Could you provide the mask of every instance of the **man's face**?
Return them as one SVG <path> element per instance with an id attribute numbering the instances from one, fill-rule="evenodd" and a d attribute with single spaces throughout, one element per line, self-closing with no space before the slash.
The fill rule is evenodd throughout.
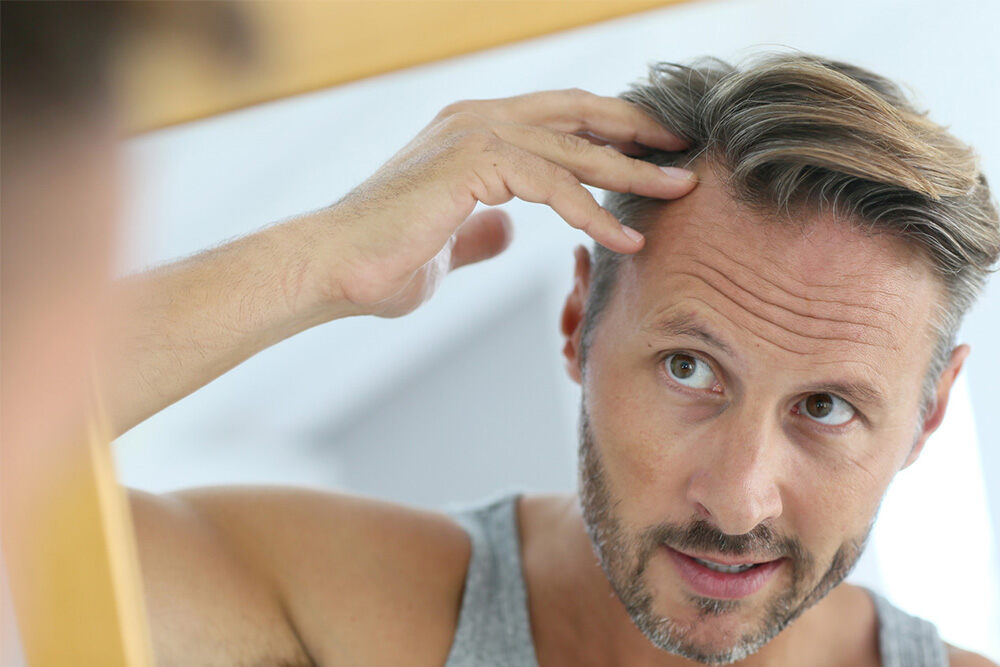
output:
<path id="1" fill-rule="evenodd" d="M 866 236 L 820 216 L 799 227 L 769 222 L 733 204 L 710 174 L 705 174 L 694 193 L 659 209 L 641 254 L 622 264 L 615 292 L 595 328 L 584 375 L 581 423 L 581 498 L 585 521 L 605 573 L 638 627 L 661 648 L 705 662 L 732 662 L 755 651 L 843 579 L 859 555 L 887 485 L 909 457 L 918 431 L 920 388 L 933 345 L 929 323 L 939 292 L 921 256 L 897 239 Z"/>

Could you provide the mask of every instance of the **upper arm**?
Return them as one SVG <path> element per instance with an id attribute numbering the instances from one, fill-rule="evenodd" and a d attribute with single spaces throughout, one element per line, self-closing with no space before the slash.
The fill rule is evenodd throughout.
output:
<path id="1" fill-rule="evenodd" d="M 130 490 L 130 500 L 138 547 L 146 601 L 157 665 L 244 665 L 267 664 L 307 665 L 312 664 L 288 620 L 279 597 L 263 575 L 231 548 L 195 510 L 179 499 Z"/>
<path id="2" fill-rule="evenodd" d="M 262 652 L 305 657 L 305 649 L 317 664 L 443 664 L 455 630 L 470 547 L 464 531 L 447 517 L 349 496 L 298 489 L 266 488 L 224 488 L 183 491 L 165 501 L 179 504 L 204 533 L 198 558 L 186 556 L 185 574 L 166 568 L 160 598 L 179 585 L 198 617 L 210 612 L 224 618 L 227 610 L 240 610 L 241 636 L 254 635 L 264 623 L 272 630 L 252 639 Z M 195 572 L 207 570 L 233 584 L 224 597 L 209 596 L 188 586 Z M 186 541 L 171 536 L 169 550 Z M 236 631 L 228 624 L 225 629 L 232 636 Z"/>

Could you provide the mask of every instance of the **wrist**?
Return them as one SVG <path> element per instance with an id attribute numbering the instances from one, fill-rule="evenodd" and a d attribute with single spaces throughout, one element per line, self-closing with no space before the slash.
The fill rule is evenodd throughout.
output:
<path id="1" fill-rule="evenodd" d="M 281 249 L 280 278 L 284 300 L 293 319 L 300 321 L 307 327 L 340 318 L 366 314 L 366 310 L 351 301 L 345 293 L 342 273 L 348 267 L 347 252 L 349 245 L 343 241 L 343 228 L 332 206 L 305 214 L 269 229 Z"/>

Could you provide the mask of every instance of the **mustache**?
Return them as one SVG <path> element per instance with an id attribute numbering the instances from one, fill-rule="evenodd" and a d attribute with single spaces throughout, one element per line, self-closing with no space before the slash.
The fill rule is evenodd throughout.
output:
<path id="1" fill-rule="evenodd" d="M 707 521 L 703 520 L 695 520 L 685 526 L 662 524 L 646 531 L 643 537 L 644 546 L 650 550 L 655 549 L 658 545 L 663 544 L 680 551 L 695 551 L 703 553 L 742 557 L 758 562 L 787 558 L 799 563 L 808 562 L 808 554 L 797 539 L 780 535 L 767 524 L 760 524 L 748 533 L 737 535 L 726 534 Z"/>

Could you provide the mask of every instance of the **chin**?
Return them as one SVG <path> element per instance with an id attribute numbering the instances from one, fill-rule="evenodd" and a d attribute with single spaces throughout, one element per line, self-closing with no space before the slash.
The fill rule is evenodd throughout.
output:
<path id="1" fill-rule="evenodd" d="M 659 616 L 633 617 L 633 621 L 650 641 L 660 649 L 675 655 L 704 664 L 723 665 L 740 661 L 756 652 L 780 632 L 780 628 L 761 629 L 760 622 L 750 621 L 738 613 L 730 612 L 704 614 L 698 608 L 698 603 L 684 612 L 673 617 Z"/>
<path id="2" fill-rule="evenodd" d="M 788 606 L 769 598 L 729 600 L 696 596 L 668 586 L 665 581 L 663 587 L 636 585 L 644 591 L 631 591 L 631 604 L 626 605 L 630 617 L 639 630 L 657 647 L 672 654 L 701 663 L 721 665 L 737 662 L 756 652 L 780 633 L 791 621 L 796 614 L 788 612 Z"/>
<path id="3" fill-rule="evenodd" d="M 758 610 L 748 618 L 744 605 L 727 600 L 715 600 L 704 598 L 691 598 L 689 603 L 683 611 L 670 616 L 661 616 L 658 621 L 653 619 L 653 626 L 659 630 L 645 635 L 658 647 L 677 655 L 706 664 L 723 665 L 739 661 L 756 652 L 779 633 L 784 628 L 762 622 L 763 610 Z"/>

